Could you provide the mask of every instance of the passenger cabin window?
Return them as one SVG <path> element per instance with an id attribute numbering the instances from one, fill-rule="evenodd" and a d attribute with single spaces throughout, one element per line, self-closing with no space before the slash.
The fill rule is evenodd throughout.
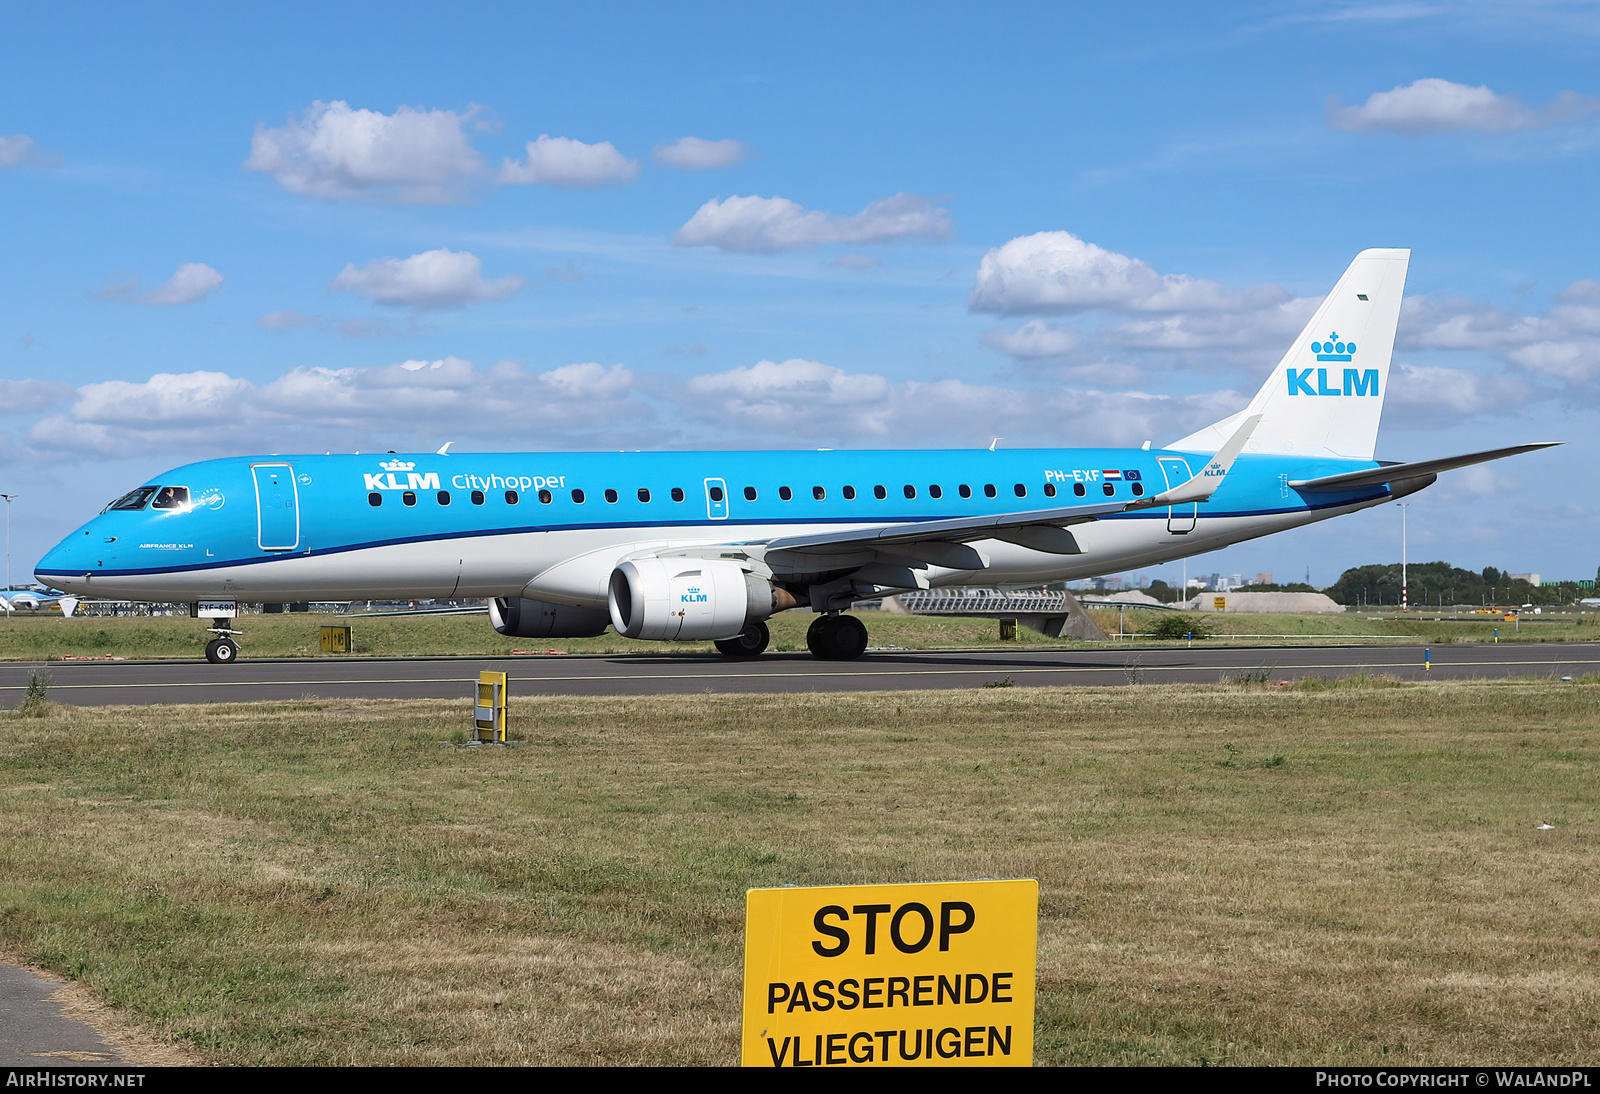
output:
<path id="1" fill-rule="evenodd" d="M 842 495 L 847 500 L 855 500 L 856 496 L 856 489 L 851 485 L 845 485 L 842 489 Z"/>
<path id="2" fill-rule="evenodd" d="M 178 486 L 164 486 L 159 489 L 154 499 L 150 504 L 152 509 L 169 510 L 188 509 L 190 497 L 188 487 Z"/>
<path id="3" fill-rule="evenodd" d="M 571 493 L 572 499 L 574 503 L 581 504 L 585 501 L 585 492 L 581 489 L 573 489 Z"/>
<path id="4" fill-rule="evenodd" d="M 748 501 L 756 501 L 758 496 L 756 488 L 750 486 L 746 486 L 743 491 L 745 499 Z"/>
<path id="5" fill-rule="evenodd" d="M 825 488 L 819 485 L 820 486 L 814 486 L 812 492 L 814 500 L 825 500 L 826 496 Z"/>
<path id="6" fill-rule="evenodd" d="M 378 507 L 382 505 L 383 498 L 381 493 L 377 492 L 370 492 L 368 496 L 369 505 L 373 507 Z"/>
<path id="7" fill-rule="evenodd" d="M 958 492 L 961 498 L 966 499 L 970 498 L 972 494 L 972 491 L 970 486 L 966 484 L 960 484 L 958 488 Z"/>
<path id="8" fill-rule="evenodd" d="M 417 496 L 415 492 L 407 491 L 402 494 L 403 504 L 409 507 L 415 506 L 417 501 Z"/>
<path id="9" fill-rule="evenodd" d="M 986 484 L 984 488 L 984 493 L 987 498 L 995 498 L 998 493 L 994 484 Z"/>
<path id="10" fill-rule="evenodd" d="M 874 496 L 879 500 L 884 500 L 887 496 L 887 489 L 882 485 L 876 485 L 874 488 Z"/>
<path id="11" fill-rule="evenodd" d="M 680 503 L 684 501 L 685 496 L 684 492 L 681 488 L 675 487 L 671 489 L 671 497 L 672 501 Z"/>
<path id="12" fill-rule="evenodd" d="M 1025 484 L 1019 483 L 1014 485 L 1014 493 L 1019 498 L 1027 496 L 1027 489 Z"/>
<path id="13" fill-rule="evenodd" d="M 714 485 L 709 488 L 708 494 L 712 502 L 722 502 L 724 499 L 724 491 L 722 487 Z"/>
<path id="14" fill-rule="evenodd" d="M 1083 497 L 1086 495 L 1086 488 L 1084 484 L 1080 483 L 1075 483 L 1073 488 L 1076 496 Z"/>
<path id="15" fill-rule="evenodd" d="M 553 493 L 547 489 L 540 489 L 537 494 L 540 504 L 551 504 L 553 501 Z"/>
<path id="16" fill-rule="evenodd" d="M 642 503 L 648 503 L 651 498 L 651 492 L 646 488 L 639 488 L 637 492 L 638 500 Z"/>
<path id="17" fill-rule="evenodd" d="M 605 500 L 609 503 L 617 503 L 619 496 L 615 489 L 607 488 L 604 492 Z"/>
<path id="18" fill-rule="evenodd" d="M 1057 487 L 1052 483 L 1046 483 L 1043 488 L 1044 496 L 1054 498 L 1057 494 Z"/>
<path id="19" fill-rule="evenodd" d="M 504 495 L 507 505 L 516 505 L 519 501 L 519 493 L 515 490 L 507 490 Z"/>
<path id="20" fill-rule="evenodd" d="M 792 499 L 792 491 L 790 487 L 786 486 L 781 486 L 778 492 L 781 500 L 788 501 Z"/>
<path id="21" fill-rule="evenodd" d="M 485 502 L 485 495 L 483 491 L 479 490 L 473 490 L 470 496 L 471 503 L 475 505 L 483 505 Z"/>
<path id="22" fill-rule="evenodd" d="M 930 497 L 936 499 L 942 498 L 942 487 L 936 484 L 934 484 L 929 486 L 928 491 Z"/>
<path id="23" fill-rule="evenodd" d="M 158 486 L 144 486 L 136 489 L 119 498 L 108 505 L 104 511 L 133 511 L 142 510 L 152 495 L 156 493 Z"/>
<path id="24" fill-rule="evenodd" d="M 440 490 L 437 495 L 437 500 L 440 505 L 447 506 L 451 504 L 451 496 L 448 491 Z"/>
<path id="25" fill-rule="evenodd" d="M 917 492 L 915 486 L 907 483 L 903 488 L 904 496 L 908 499 L 913 499 L 917 496 Z"/>
<path id="26" fill-rule="evenodd" d="M 1131 486 L 1132 493 L 1136 496 L 1142 496 L 1144 493 L 1144 489 L 1141 482 L 1134 482 Z"/>
<path id="27" fill-rule="evenodd" d="M 1107 482 L 1102 485 L 1103 493 L 1108 497 L 1114 496 L 1115 492 L 1115 484 Z"/>

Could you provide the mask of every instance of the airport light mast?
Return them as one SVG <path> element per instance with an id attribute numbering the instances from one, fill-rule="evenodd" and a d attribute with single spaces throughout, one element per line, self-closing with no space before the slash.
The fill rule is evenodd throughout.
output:
<path id="1" fill-rule="evenodd" d="M 7 494 L 0 494 L 6 503 L 6 589 L 7 599 L 6 603 L 8 616 L 10 612 L 9 594 L 11 590 L 11 560 L 10 525 L 11 503 L 19 496 Z"/>
<path id="2" fill-rule="evenodd" d="M 1406 511 L 1411 503 L 1396 503 L 1402 514 L 1402 569 L 1401 612 L 1408 612 L 1407 565 Z"/>

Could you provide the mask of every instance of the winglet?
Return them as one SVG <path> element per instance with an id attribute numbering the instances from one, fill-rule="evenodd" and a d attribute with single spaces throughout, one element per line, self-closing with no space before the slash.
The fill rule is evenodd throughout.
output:
<path id="1" fill-rule="evenodd" d="M 1256 414 L 1243 419 L 1239 427 L 1202 471 L 1183 483 L 1151 498 L 1130 504 L 1129 509 L 1144 508 L 1205 501 L 1216 491 L 1264 415 Z"/>

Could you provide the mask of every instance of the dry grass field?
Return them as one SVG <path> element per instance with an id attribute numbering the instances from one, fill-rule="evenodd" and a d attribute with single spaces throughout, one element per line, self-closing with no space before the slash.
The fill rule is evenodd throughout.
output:
<path id="1" fill-rule="evenodd" d="M 82 709 L 51 707 L 0 724 L 0 951 L 71 977 L 196 1059 L 229 1064 L 730 1064 L 737 1060 L 743 890 L 751 886 L 1027 876 L 1041 879 L 1039 1064 L 1283 1064 L 1592 1063 L 1600 1054 L 1600 881 L 1597 858 L 1600 687 L 1593 681 L 1405 685 L 1360 678 L 1335 685 L 1000 689 L 877 695 L 513 700 L 514 746 L 464 746 L 465 703 L 389 701 Z"/>

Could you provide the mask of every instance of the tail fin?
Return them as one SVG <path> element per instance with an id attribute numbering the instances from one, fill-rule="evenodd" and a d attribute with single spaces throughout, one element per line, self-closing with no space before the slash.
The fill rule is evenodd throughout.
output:
<path id="1" fill-rule="evenodd" d="M 1248 406 L 1234 415 L 1166 446 L 1175 450 L 1213 452 L 1222 446 L 1246 417 L 1260 414 L 1261 420 L 1250 437 L 1246 452 L 1373 459 L 1410 254 L 1407 249 L 1373 249 L 1360 252 Z"/>

